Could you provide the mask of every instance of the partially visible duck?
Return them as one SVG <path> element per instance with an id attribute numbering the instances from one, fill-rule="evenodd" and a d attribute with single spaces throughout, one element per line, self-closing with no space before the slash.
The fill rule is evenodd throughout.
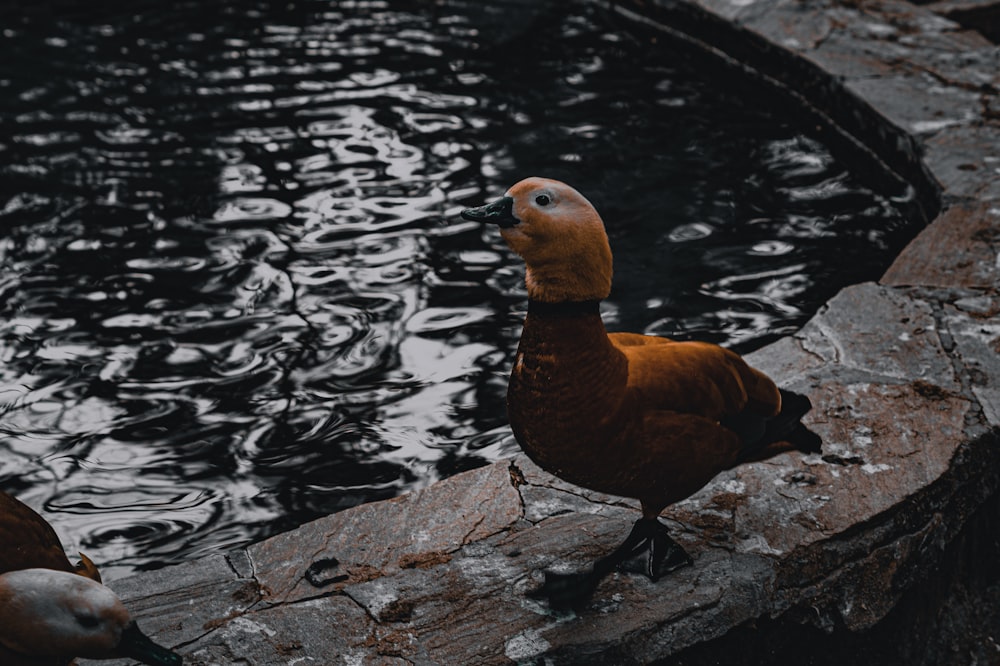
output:
<path id="1" fill-rule="evenodd" d="M 537 593 L 555 606 L 576 606 L 588 597 L 602 577 L 627 560 L 641 556 L 646 574 L 652 579 L 692 561 L 657 518 L 666 507 L 695 493 L 721 472 L 742 463 L 761 460 L 792 449 L 808 452 L 820 451 L 820 439 L 799 422 L 811 406 L 807 397 L 779 389 L 769 377 L 746 364 L 738 354 L 710 343 L 684 342 L 631 333 L 607 333 L 599 312 L 599 302 L 611 293 L 612 255 L 602 219 L 588 200 L 568 184 L 535 176 L 516 183 L 499 201 L 462 211 L 462 218 L 497 225 L 506 243 L 525 260 L 529 304 L 507 391 L 508 418 L 516 439 L 528 456 L 544 469 L 572 483 L 601 492 L 639 499 L 642 513 L 624 543 L 582 575 L 546 575 L 546 583 Z"/>
<path id="2" fill-rule="evenodd" d="M 61 666 L 71 663 L 75 657 L 94 659 L 130 658 L 155 666 L 174 666 L 183 663 L 179 655 L 155 643 L 142 633 L 118 597 L 100 582 L 100 574 L 92 562 L 81 554 L 82 562 L 74 567 L 68 559 L 53 528 L 31 508 L 6 493 L 0 492 L 0 663 L 4 666 Z"/>
<path id="3" fill-rule="evenodd" d="M 22 569 L 35 568 L 43 568 L 77 573 L 101 583 L 101 577 L 97 568 L 91 560 L 81 553 L 81 560 L 76 566 L 72 565 L 65 552 L 56 533 L 49 523 L 31 508 L 5 492 L 0 491 L 0 574 Z"/>

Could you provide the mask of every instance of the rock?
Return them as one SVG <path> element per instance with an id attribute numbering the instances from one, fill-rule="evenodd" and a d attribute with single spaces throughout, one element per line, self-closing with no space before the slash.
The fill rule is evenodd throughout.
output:
<path id="1" fill-rule="evenodd" d="M 914 285 L 933 287 L 996 290 L 1000 260 L 1000 201 L 987 200 L 974 203 L 959 203 L 949 208 L 907 246 L 888 270 L 881 281 L 883 284 L 899 286 Z"/>

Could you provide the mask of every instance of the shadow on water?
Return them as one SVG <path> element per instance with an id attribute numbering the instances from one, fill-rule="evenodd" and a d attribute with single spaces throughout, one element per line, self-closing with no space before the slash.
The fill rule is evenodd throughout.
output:
<path id="1" fill-rule="evenodd" d="M 110 578 L 243 544 L 357 503 L 388 497 L 515 451 L 503 414 L 506 377 L 525 303 L 521 268 L 494 232 L 458 220 L 456 211 L 497 195 L 518 178 L 536 173 L 569 180 L 594 201 L 605 216 L 616 253 L 616 286 L 604 310 L 610 327 L 716 340 L 746 350 L 794 330 L 840 286 L 877 276 L 911 231 L 893 204 L 903 192 L 872 192 L 794 114 L 735 79 L 705 78 L 698 60 L 616 30 L 591 9 L 568 15 L 535 9 L 520 18 L 513 3 L 477 29 L 476 3 L 260 1 L 92 3 L 42 0 L 21 11 L 2 10 L 0 77 L 0 478 L 3 488 L 42 508 L 64 537 L 104 565 Z"/>

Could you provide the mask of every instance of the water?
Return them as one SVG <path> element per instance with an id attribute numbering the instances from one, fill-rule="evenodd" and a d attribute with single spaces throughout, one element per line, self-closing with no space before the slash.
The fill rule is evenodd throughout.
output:
<path id="1" fill-rule="evenodd" d="M 547 9 L 506 7 L 500 19 L 482 14 L 476 3 L 297 2 L 291 9 L 258 0 L 103 3 L 45 0 L 17 10 L 0 10 L 0 421 L 0 486 L 42 509 L 70 547 L 86 551 L 111 578 L 241 545 L 351 505 L 392 496 L 516 451 L 505 422 L 503 395 L 525 303 L 521 266 L 492 231 L 458 219 L 460 208 L 484 203 L 527 174 L 566 179 L 591 198 L 605 217 L 616 256 L 616 283 L 604 310 L 609 327 L 715 340 L 746 350 L 794 330 L 840 286 L 877 276 L 912 230 L 893 203 L 903 192 L 869 190 L 785 104 L 770 102 L 752 85 L 705 75 L 705 65 L 671 48 L 620 32 L 598 11 L 570 17 Z"/>

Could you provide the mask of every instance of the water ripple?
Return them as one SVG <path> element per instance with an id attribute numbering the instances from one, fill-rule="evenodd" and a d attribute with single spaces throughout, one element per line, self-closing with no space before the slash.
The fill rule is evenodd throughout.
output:
<path id="1" fill-rule="evenodd" d="M 213 220 L 218 223 L 245 222 L 253 222 L 286 217 L 292 212 L 292 207 L 286 203 L 271 199 L 259 197 L 253 198 L 245 197 L 231 200 L 224 203 L 213 215 Z"/>

